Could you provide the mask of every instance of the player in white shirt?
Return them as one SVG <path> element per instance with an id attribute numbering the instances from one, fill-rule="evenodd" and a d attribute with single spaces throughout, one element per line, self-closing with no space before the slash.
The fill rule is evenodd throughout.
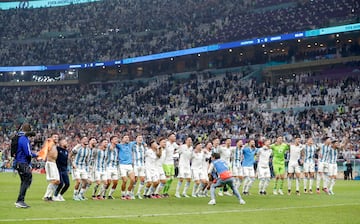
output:
<path id="1" fill-rule="evenodd" d="M 174 155 L 175 151 L 177 151 L 179 147 L 176 142 L 176 137 L 175 133 L 170 133 L 168 136 L 168 141 L 166 142 L 166 146 L 164 152 L 161 152 L 165 155 L 163 155 L 164 159 L 163 164 L 163 169 L 165 173 L 167 180 L 167 181 L 164 187 L 163 192 L 164 196 L 167 197 L 169 196 L 168 192 L 172 183 L 175 174 Z"/>
<path id="2" fill-rule="evenodd" d="M 93 200 L 103 200 L 105 195 L 106 187 L 107 183 L 106 166 L 106 162 L 107 158 L 106 151 L 108 143 L 108 140 L 104 139 L 102 140 L 101 140 L 99 145 L 97 149 L 93 152 L 94 158 L 94 170 L 95 172 L 94 177 L 96 185 L 94 186 L 93 193 L 93 197 L 92 195 Z M 97 193 L 98 189 L 101 184 L 101 188 L 98 194 Z"/>
<path id="3" fill-rule="evenodd" d="M 235 186 L 238 189 L 241 185 L 241 183 L 243 179 L 243 169 L 242 165 L 243 155 L 243 140 L 239 139 L 236 144 L 236 148 L 234 150 L 232 157 L 232 170 L 234 178 Z"/>
<path id="4" fill-rule="evenodd" d="M 164 195 L 160 196 L 160 193 L 166 184 L 167 180 L 163 167 L 163 163 L 165 158 L 163 152 L 165 151 L 166 143 L 166 139 L 164 138 L 160 138 L 159 141 L 159 146 L 158 150 L 161 155 L 156 161 L 157 171 L 159 178 L 160 181 L 154 193 L 154 197 L 157 198 L 168 197 L 168 195 Z"/>
<path id="5" fill-rule="evenodd" d="M 159 177 L 157 165 L 157 161 L 161 156 L 161 152 L 159 149 L 158 145 L 155 140 L 151 140 L 149 143 L 149 148 L 146 149 L 145 154 L 145 167 L 146 179 L 145 181 L 146 183 L 144 191 L 144 197 L 146 198 L 150 198 L 152 194 L 155 190 L 157 187 L 159 183 Z"/>
<path id="6" fill-rule="evenodd" d="M 320 185 L 322 179 L 323 181 L 323 186 L 322 190 L 326 193 L 328 193 L 328 170 L 329 162 L 328 164 L 329 158 L 329 154 L 331 147 L 331 138 L 329 137 L 325 137 L 324 139 L 324 143 L 319 147 L 319 151 L 318 156 L 319 158 L 317 174 L 316 179 L 316 190 L 317 194 L 320 194 Z"/>
<path id="7" fill-rule="evenodd" d="M 206 176 L 204 176 L 203 169 L 203 162 L 206 160 L 204 159 L 205 155 L 203 151 L 201 143 L 197 142 L 195 145 L 194 151 L 192 152 L 191 161 L 191 166 L 192 178 L 194 182 L 193 190 L 192 193 L 192 197 L 196 197 L 200 196 L 199 191 L 207 182 L 206 180 Z"/>
<path id="8" fill-rule="evenodd" d="M 304 146 L 304 168 L 303 166 L 304 172 L 304 193 L 308 193 L 312 194 L 312 187 L 314 178 L 315 168 L 315 154 L 317 150 L 317 148 L 315 144 L 314 145 L 313 140 L 310 136 L 310 138 L 308 138 L 307 142 Z M 309 179 L 309 186 L 307 186 L 307 183 Z"/>
<path id="9" fill-rule="evenodd" d="M 228 167 L 231 168 L 231 159 L 233 151 L 234 150 L 232 146 L 231 148 L 231 139 L 229 138 L 227 138 L 224 145 L 220 146 L 218 151 L 220 154 L 220 158 L 226 162 Z M 226 185 L 222 188 L 220 188 L 218 195 L 221 196 L 225 195 L 232 196 L 232 195 L 228 190 L 227 186 Z"/>
<path id="10" fill-rule="evenodd" d="M 118 144 L 119 138 L 116 136 L 111 136 L 110 139 L 110 144 L 108 144 L 108 146 L 106 150 L 107 159 L 106 166 L 106 175 L 108 179 L 107 182 L 107 190 L 111 184 L 112 182 L 112 187 L 109 192 L 108 197 L 108 199 L 115 199 L 112 195 L 116 188 L 118 184 L 119 174 L 119 169 L 118 171 L 119 166 L 118 151 L 116 147 L 116 144 Z"/>
<path id="11" fill-rule="evenodd" d="M 301 166 L 302 160 L 301 160 L 303 152 L 303 147 L 300 143 L 301 139 L 300 136 L 295 136 L 294 144 L 290 144 L 290 149 L 289 154 L 290 154 L 288 166 L 288 195 L 291 195 L 292 181 L 293 178 L 295 173 L 296 190 L 296 194 L 300 196 L 299 186 L 300 182 L 301 170 Z"/>
<path id="12" fill-rule="evenodd" d="M 136 138 L 136 144 L 132 144 L 132 153 L 133 153 L 135 180 L 133 190 L 135 189 L 136 183 L 137 183 L 139 179 L 140 181 L 136 195 L 139 199 L 142 199 L 141 194 L 141 192 L 144 186 L 145 182 L 145 145 L 143 142 L 143 136 L 139 134 Z"/>
<path id="13" fill-rule="evenodd" d="M 208 196 L 207 193 L 210 188 L 211 182 L 210 184 L 208 173 L 208 168 L 211 160 L 211 156 L 212 152 L 211 153 L 212 147 L 212 142 L 208 141 L 210 142 L 207 142 L 205 148 L 202 150 L 204 154 L 203 162 L 202 167 L 202 175 L 205 176 L 206 184 L 205 183 L 202 187 L 200 184 L 200 191 L 198 194 L 199 197 L 206 197 Z"/>
<path id="14" fill-rule="evenodd" d="M 191 173 L 190 162 L 193 149 L 192 145 L 192 141 L 191 137 L 186 137 L 185 144 L 181 145 L 179 148 L 178 152 L 180 156 L 179 161 L 179 174 L 178 176 L 179 180 L 176 189 L 175 197 L 180 198 L 180 189 L 183 181 L 186 180 L 186 183 L 183 190 L 182 196 L 185 197 L 189 197 L 186 193 L 190 185 L 191 179 Z"/>
<path id="15" fill-rule="evenodd" d="M 270 140 L 265 140 L 264 145 L 263 147 L 259 149 L 257 153 L 258 159 L 257 171 L 259 180 L 259 194 L 262 195 L 266 195 L 266 191 L 267 187 L 269 184 L 271 176 L 269 162 L 270 162 L 270 158 L 272 154 L 272 150 L 270 148 L 270 144 L 271 144 Z"/>

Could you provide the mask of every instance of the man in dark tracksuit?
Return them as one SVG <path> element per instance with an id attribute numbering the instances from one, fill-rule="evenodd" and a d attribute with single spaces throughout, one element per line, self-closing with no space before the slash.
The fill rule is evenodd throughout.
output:
<path id="1" fill-rule="evenodd" d="M 60 139 L 59 144 L 57 148 L 58 152 L 58 156 L 56 162 L 59 171 L 60 177 L 60 183 L 57 188 L 54 194 L 54 201 L 65 201 L 64 197 L 63 199 L 63 194 L 67 191 L 70 185 L 69 177 L 68 172 L 68 155 L 69 155 L 67 147 L 68 147 L 68 144 L 66 139 Z"/>
<path id="2" fill-rule="evenodd" d="M 25 197 L 27 189 L 30 187 L 32 181 L 31 164 L 31 157 L 37 157 L 37 154 L 33 153 L 32 154 L 30 141 L 28 136 L 31 136 L 31 129 L 30 125 L 26 123 L 22 125 L 22 131 L 18 133 L 20 137 L 19 136 L 18 142 L 18 146 L 15 158 L 15 167 L 20 177 L 21 181 L 19 194 L 16 202 L 15 203 L 16 208 L 26 208 L 31 207 L 25 203 Z"/>

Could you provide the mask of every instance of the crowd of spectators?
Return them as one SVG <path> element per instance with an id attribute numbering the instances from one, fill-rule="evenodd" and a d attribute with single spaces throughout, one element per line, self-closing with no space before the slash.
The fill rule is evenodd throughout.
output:
<path id="1" fill-rule="evenodd" d="M 0 10 L 0 46 L 0 56 L 1 66 L 49 64 L 62 64 L 112 60 L 200 46 L 230 41 L 305 30 L 329 26 L 332 20 L 340 21 L 356 21 L 360 2 L 351 0 L 341 0 L 295 1 L 287 7 L 281 7 L 263 11 L 258 11 L 254 9 L 269 6 L 268 1 L 244 1 L 221 0 L 178 1 L 166 0 L 162 1 L 140 0 L 105 0 L 91 3 L 50 8 L 28 9 Z M 272 0 L 271 5 L 293 1 L 279 0 Z"/>
<path id="2" fill-rule="evenodd" d="M 233 139 L 264 138 L 273 138 L 281 134 L 290 142 L 294 133 L 299 133 L 304 139 L 311 136 L 319 143 L 324 135 L 342 140 L 345 136 L 351 140 L 353 150 L 358 152 L 360 144 L 360 105 L 351 104 L 352 100 L 359 99 L 360 77 L 343 74 L 334 82 L 331 75 L 322 81 L 316 80 L 317 74 L 306 75 L 280 80 L 275 83 L 261 82 L 244 78 L 242 72 L 230 72 L 216 75 L 210 72 L 200 72 L 185 78 L 177 77 L 173 75 L 159 76 L 147 82 L 131 82 L 71 85 L 20 87 L 2 87 L 0 95 L 0 127 L 0 143 L 8 144 L 11 135 L 24 120 L 30 122 L 36 131 L 35 144 L 36 151 L 40 148 L 45 138 L 55 131 L 68 138 L 72 146 L 76 144 L 81 135 L 93 136 L 99 139 L 103 137 L 108 138 L 112 135 L 129 133 L 131 137 L 141 132 L 147 139 L 160 136 L 165 136 L 170 132 L 175 131 L 180 142 L 187 135 L 191 135 L 198 140 L 204 141 L 215 136 L 222 138 L 229 137 Z M 336 106 L 340 109 L 326 111 L 321 107 L 313 107 L 305 102 L 323 99 L 325 106 Z M 276 106 L 264 108 L 263 103 Z M 322 72 L 330 73 L 329 69 Z M 276 108 L 281 109 L 277 113 Z"/>

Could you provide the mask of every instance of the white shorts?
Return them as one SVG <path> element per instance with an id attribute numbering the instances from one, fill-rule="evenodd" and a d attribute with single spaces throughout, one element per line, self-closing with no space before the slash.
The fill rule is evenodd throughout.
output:
<path id="1" fill-rule="evenodd" d="M 166 176 L 162 166 L 157 168 L 157 173 L 159 177 L 159 180 L 166 180 Z"/>
<path id="2" fill-rule="evenodd" d="M 191 178 L 191 169 L 189 168 L 179 167 L 179 171 L 178 178 Z"/>
<path id="3" fill-rule="evenodd" d="M 145 175 L 145 167 L 143 166 L 135 166 L 134 168 L 134 172 L 136 177 L 144 177 Z"/>
<path id="4" fill-rule="evenodd" d="M 204 178 L 202 179 L 208 182 L 209 181 L 209 177 L 208 174 L 207 169 L 202 169 L 201 177 Z"/>
<path id="5" fill-rule="evenodd" d="M 232 171 L 233 175 L 233 176 L 238 177 L 242 177 L 244 173 L 243 172 L 243 167 L 241 166 L 239 167 L 233 167 Z"/>
<path id="6" fill-rule="evenodd" d="M 159 175 L 156 169 L 152 168 L 147 168 L 146 170 L 145 168 L 146 180 L 144 181 L 149 182 L 157 182 L 159 179 Z"/>
<path id="7" fill-rule="evenodd" d="M 95 175 L 95 171 L 93 167 L 89 167 L 88 178 L 89 181 L 94 182 L 96 180 Z"/>
<path id="8" fill-rule="evenodd" d="M 325 162 L 319 162 L 318 167 L 318 172 L 320 172 L 327 173 L 329 170 L 329 163 Z"/>
<path id="9" fill-rule="evenodd" d="M 192 176 L 191 177 L 193 181 L 196 181 L 204 179 L 203 174 L 203 170 L 201 169 L 191 169 Z"/>
<path id="10" fill-rule="evenodd" d="M 258 177 L 259 179 L 264 178 L 269 178 L 271 177 L 270 168 L 268 167 L 259 167 L 257 168 L 258 172 Z"/>
<path id="11" fill-rule="evenodd" d="M 304 166 L 303 170 L 304 168 L 304 173 L 310 173 L 308 172 L 312 173 L 315 172 L 315 163 L 313 162 L 306 162 L 305 161 Z"/>
<path id="12" fill-rule="evenodd" d="M 288 173 L 294 174 L 292 173 L 301 173 L 301 168 L 297 161 L 289 161 L 288 169 Z"/>
<path id="13" fill-rule="evenodd" d="M 243 167 L 243 176 L 246 177 L 255 177 L 255 172 L 253 167 Z"/>
<path id="14" fill-rule="evenodd" d="M 338 172 L 337 169 L 337 164 L 329 164 L 328 167 L 328 176 L 336 176 Z"/>
<path id="15" fill-rule="evenodd" d="M 130 173 L 134 172 L 133 167 L 131 164 L 125 164 L 127 165 L 121 164 L 119 165 L 120 173 L 121 177 L 127 177 Z"/>
<path id="16" fill-rule="evenodd" d="M 97 170 L 94 174 L 94 180 L 97 181 L 105 181 L 109 178 L 107 178 L 107 174 L 104 170 L 104 172 L 97 172 Z"/>
<path id="17" fill-rule="evenodd" d="M 119 178 L 119 173 L 117 168 L 107 168 L 106 171 L 106 175 L 109 181 L 110 180 L 118 180 Z"/>
<path id="18" fill-rule="evenodd" d="M 47 161 L 45 165 L 46 177 L 47 181 L 60 180 L 59 172 L 57 166 L 55 162 L 49 162 Z"/>
<path id="19" fill-rule="evenodd" d="M 87 173 L 86 169 L 73 169 L 72 172 L 72 176 L 73 180 L 80 180 L 78 179 L 87 180 L 88 178 L 88 171 Z"/>

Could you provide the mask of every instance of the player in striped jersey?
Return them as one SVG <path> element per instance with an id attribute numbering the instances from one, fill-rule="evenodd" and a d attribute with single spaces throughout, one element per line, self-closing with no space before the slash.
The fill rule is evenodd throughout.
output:
<path id="1" fill-rule="evenodd" d="M 112 182 L 112 187 L 109 192 L 108 197 L 108 199 L 114 199 L 113 194 L 117 186 L 119 177 L 118 166 L 118 151 L 116 147 L 116 143 L 117 144 L 119 140 L 117 136 L 111 136 L 110 139 L 110 144 L 108 144 L 108 146 L 106 150 L 106 159 L 107 157 L 106 164 L 106 175 L 108 179 L 107 182 L 107 190 L 111 184 Z"/>
<path id="2" fill-rule="evenodd" d="M 106 151 L 108 143 L 108 140 L 104 139 L 100 141 L 100 146 L 99 144 L 98 149 L 95 149 L 93 154 L 94 156 L 94 179 L 96 183 L 94 187 L 92 196 L 93 200 L 103 200 L 105 195 L 106 188 L 107 182 L 106 168 L 107 156 Z M 99 193 L 97 194 L 98 189 L 101 184 L 101 188 Z"/>
<path id="3" fill-rule="evenodd" d="M 232 155 L 232 168 L 234 179 L 235 184 L 235 188 L 239 188 L 243 179 L 243 169 L 242 165 L 243 155 L 243 142 L 241 139 L 237 141 L 236 146 Z"/>
<path id="4" fill-rule="evenodd" d="M 192 179 L 194 182 L 193 190 L 192 193 L 192 197 L 197 197 L 199 196 L 198 191 L 200 189 L 206 184 L 205 176 L 203 176 L 203 169 L 202 167 L 204 159 L 204 154 L 202 150 L 202 146 L 200 142 L 199 142 L 195 144 L 195 147 L 193 153 L 192 151 L 191 160 L 191 167 Z"/>
<path id="5" fill-rule="evenodd" d="M 191 174 L 190 161 L 193 149 L 192 145 L 192 141 L 191 137 L 186 137 L 185 144 L 181 145 L 179 148 L 178 152 L 180 156 L 179 161 L 179 174 L 178 176 L 179 180 L 176 189 L 175 197 L 180 198 L 180 189 L 183 181 L 186 180 L 186 183 L 183 190 L 182 196 L 185 197 L 189 197 L 186 193 L 190 185 L 191 179 Z"/>
<path id="6" fill-rule="evenodd" d="M 136 144 L 132 144 L 132 150 L 133 154 L 134 166 L 135 180 L 133 189 L 135 189 L 135 186 L 138 180 L 140 180 L 139 186 L 136 195 L 139 199 L 142 199 L 141 194 L 141 192 L 144 186 L 145 180 L 145 145 L 143 142 L 143 136 L 139 134 L 136 138 Z"/>
<path id="7" fill-rule="evenodd" d="M 265 140 L 264 142 L 264 146 L 258 150 L 257 154 L 258 156 L 258 164 L 257 169 L 259 181 L 259 194 L 262 195 L 266 195 L 266 189 L 270 181 L 271 176 L 270 172 L 270 168 L 269 164 L 271 155 L 272 155 L 272 151 L 270 148 L 270 140 Z"/>
<path id="8" fill-rule="evenodd" d="M 80 140 L 80 144 L 77 145 L 73 148 L 71 152 L 72 166 L 73 167 L 72 174 L 73 178 L 76 182 L 74 188 L 73 200 L 85 200 L 84 193 L 86 189 L 88 176 L 88 164 L 90 156 L 90 151 L 88 147 L 89 139 L 85 136 L 83 136 Z M 79 191 L 80 183 L 82 184 L 82 188 L 81 189 L 79 194 Z"/>
<path id="9" fill-rule="evenodd" d="M 334 195 L 333 188 L 335 184 L 336 180 L 337 172 L 337 163 L 338 151 L 340 147 L 339 141 L 335 140 L 333 142 L 332 140 L 331 146 L 329 150 L 329 155 L 328 159 L 329 165 L 329 173 L 328 171 L 330 185 L 328 190 L 328 194 L 330 195 Z"/>
<path id="10" fill-rule="evenodd" d="M 290 145 L 289 161 L 288 166 L 288 195 L 292 194 L 291 193 L 292 184 L 292 180 L 295 176 L 296 188 L 296 194 L 300 196 L 299 184 L 300 186 L 301 167 L 299 166 L 303 163 L 301 159 L 303 154 L 303 148 L 300 143 L 301 139 L 300 136 L 295 136 L 295 140 L 293 144 Z"/>
<path id="11" fill-rule="evenodd" d="M 95 180 L 95 171 L 94 167 L 95 161 L 95 154 L 97 150 L 97 141 L 95 137 L 90 137 L 89 140 L 89 151 L 90 155 L 88 165 L 89 163 L 88 175 L 88 179 L 86 188 L 86 192 L 90 187 L 91 185 Z"/>
<path id="12" fill-rule="evenodd" d="M 331 146 L 331 141 L 330 137 L 326 137 L 324 138 L 324 142 L 321 146 L 320 144 L 320 149 L 318 155 L 319 159 L 317 175 L 316 180 L 316 190 L 317 194 L 320 194 L 320 186 L 321 178 L 323 181 L 323 188 L 322 188 L 325 193 L 328 193 L 328 177 L 327 172 L 328 174 L 328 170 L 329 162 L 328 164 L 329 157 L 329 153 Z"/>
<path id="13" fill-rule="evenodd" d="M 231 139 L 229 138 L 227 138 L 224 145 L 220 146 L 218 151 L 220 154 L 221 159 L 222 159 L 226 162 L 227 162 L 228 167 L 231 168 L 231 157 L 234 150 L 232 146 L 231 148 Z M 221 196 L 225 195 L 232 196 L 232 195 L 229 191 L 228 193 L 228 189 L 226 185 L 225 184 L 223 188 L 220 188 L 218 195 Z"/>
<path id="14" fill-rule="evenodd" d="M 312 194 L 312 187 L 314 178 L 315 168 L 315 154 L 317 150 L 317 148 L 313 141 L 312 137 L 308 138 L 307 142 L 304 146 L 304 165 L 303 170 L 304 168 L 304 193 L 308 193 Z M 307 186 L 307 182 L 309 181 L 309 186 Z"/>

